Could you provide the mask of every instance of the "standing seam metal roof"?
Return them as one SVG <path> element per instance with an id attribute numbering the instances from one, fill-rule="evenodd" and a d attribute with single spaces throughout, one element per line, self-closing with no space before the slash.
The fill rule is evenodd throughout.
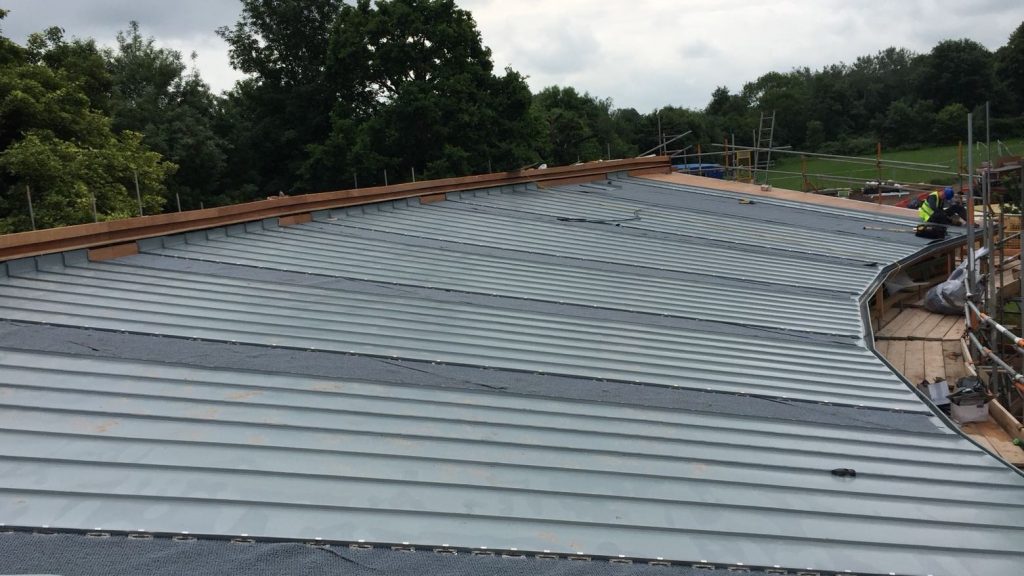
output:
<path id="1" fill-rule="evenodd" d="M 340 301 L 332 291 L 306 287 L 262 285 L 164 272 L 154 276 L 128 266 L 89 264 L 80 272 L 75 267 L 37 271 L 11 277 L 0 286 L 0 311 L 9 319 L 129 331 L 147 331 L 168 335 L 358 353 L 619 380 L 905 410 L 925 410 L 915 395 L 904 387 L 893 386 L 892 373 L 874 354 L 850 345 L 776 342 L 702 332 L 684 333 L 661 327 L 545 315 L 513 310 L 351 293 Z M 105 270 L 112 267 L 126 271 L 112 276 Z"/>
<path id="2" fill-rule="evenodd" d="M 318 214 L 313 222 L 284 229 L 266 223 L 145 242 L 141 256 L 89 263 L 80 253 L 4 264 L 0 273 L 0 317 L 89 347 L 91 330 L 123 331 L 147 360 L 121 360 L 118 349 L 97 347 L 88 356 L 33 350 L 31 340 L 0 350 L 0 522 L 12 526 L 115 530 L 371 542 L 575 553 L 795 569 L 911 574 L 1010 573 L 1024 558 L 1024 477 L 947 429 L 863 342 L 858 297 L 884 266 L 915 256 L 925 245 L 911 236 L 863 230 L 864 217 L 765 199 L 741 219 L 712 217 L 736 211 L 735 196 L 615 177 L 580 199 L 580 187 L 493 190 L 424 206 L 386 205 Z M 255 347 L 306 349 L 326 363 L 344 364 L 362 356 L 385 357 L 405 371 L 444 371 L 448 365 L 487 366 L 477 390 L 399 384 L 383 371 L 363 380 L 215 366 L 232 341 Z M 895 411 L 888 418 L 922 423 L 918 430 L 819 423 L 764 414 L 725 414 L 697 399 L 688 410 L 629 404 L 630 386 L 759 396 L 792 409 L 831 401 L 850 423 L 865 411 Z M 554 383 L 547 397 L 513 393 L 494 383 L 517 374 L 555 374 L 621 393 L 605 400 L 559 400 Z M 155 335 L 202 340 L 204 366 L 167 364 Z M 622 225 L 559 221 L 555 215 L 600 221 L 624 207 L 640 206 L 641 219 Z M 832 236 L 870 245 L 862 252 L 828 246 Z M 766 236 L 742 240 L 763 213 Z M 695 214 L 693 228 L 675 229 L 688 213 Z M 855 478 L 831 475 L 836 468 L 856 469 Z"/>
<path id="3" fill-rule="evenodd" d="M 693 238 L 715 240 L 743 245 L 755 244 L 769 247 L 774 250 L 849 259 L 865 262 L 899 259 L 906 254 L 906 246 L 893 242 L 855 243 L 862 238 L 822 231 L 804 231 L 793 227 L 751 218 L 724 217 L 713 213 L 668 211 L 648 203 L 630 202 L 605 198 L 595 198 L 593 193 L 584 193 L 572 188 L 557 188 L 557 194 L 540 195 L 526 190 L 510 194 L 457 193 L 449 195 L 454 202 L 520 212 L 567 218 L 622 220 L 618 225 L 629 228 L 658 231 Z M 756 202 L 751 205 L 751 212 L 756 212 Z M 629 220 L 635 212 L 637 220 Z"/>
<path id="4" fill-rule="evenodd" d="M 766 290 L 758 292 L 701 279 L 685 281 L 637 274 L 631 277 L 565 264 L 561 266 L 532 262 L 527 258 L 484 256 L 362 238 L 355 233 L 338 234 L 335 226 L 321 230 L 311 226 L 242 231 L 232 235 L 210 234 L 207 238 L 191 234 L 188 244 L 170 243 L 147 251 L 154 254 L 348 278 L 568 303 L 726 322 L 738 322 L 793 330 L 824 331 L 856 336 L 863 331 L 859 313 L 849 303 L 851 296 L 843 296 L 832 301 L 795 294 L 782 295 Z"/>
<path id="5" fill-rule="evenodd" d="M 517 252 L 549 254 L 562 257 L 611 262 L 647 268 L 687 271 L 699 270 L 703 273 L 726 278 L 842 290 L 859 295 L 879 272 L 875 267 L 845 265 L 821 261 L 808 262 L 798 257 L 691 242 L 671 242 L 662 239 L 640 238 L 628 240 L 620 234 L 600 229 L 567 226 L 553 227 L 550 223 L 447 209 L 441 203 L 414 208 L 399 207 L 375 214 L 355 213 L 358 208 L 332 212 L 341 225 L 408 236 L 440 238 L 448 241 L 487 245 Z"/>
<path id="6" fill-rule="evenodd" d="M 1020 486 L 999 488 L 1013 473 L 953 434 L 864 433 L 799 423 L 508 397 L 495 392 L 437 391 L 360 382 L 303 378 L 5 351 L 0 351 L 4 456 L 0 461 L 3 502 L 22 501 L 4 508 L 7 524 L 29 525 L 47 517 L 72 525 L 112 529 L 187 530 L 210 524 L 220 533 L 311 538 L 343 532 L 352 540 L 432 542 L 440 537 L 460 545 L 557 549 L 647 557 L 704 557 L 770 565 L 790 556 L 817 565 L 865 567 L 855 554 L 871 552 L 871 562 L 907 569 L 915 563 L 929 570 L 982 558 L 1012 558 L 1024 551 L 1024 525 L 1018 519 Z M 837 466 L 871 472 L 855 479 L 837 479 L 826 472 Z M 925 558 L 907 558 L 907 546 L 928 550 Z M 68 493 L 68 478 L 74 478 L 78 488 Z M 943 482 L 920 482 L 940 475 Z M 994 488 L 978 491 L 979 481 Z"/>

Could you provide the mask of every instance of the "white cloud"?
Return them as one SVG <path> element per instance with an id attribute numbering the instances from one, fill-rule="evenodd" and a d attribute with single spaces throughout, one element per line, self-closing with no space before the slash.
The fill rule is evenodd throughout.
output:
<path id="1" fill-rule="evenodd" d="M 510 3 L 487 0 L 464 0 L 459 4 L 473 12 L 486 44 L 492 48 L 497 66 L 509 65 L 527 75 L 534 91 L 552 84 L 571 85 L 600 97 L 611 97 L 617 106 L 647 111 L 669 104 L 703 109 L 715 87 L 723 85 L 735 91 L 767 71 L 786 71 L 805 66 L 813 69 L 871 54 L 893 45 L 924 53 L 942 39 L 968 37 L 996 50 L 1024 18 L 1024 5 L 1017 0 L 987 0 L 975 3 L 955 0 L 862 0 L 750 0 L 743 2 L 709 2 L 705 0 L 642 0 L 593 2 L 588 0 L 519 0 Z M 587 33 L 598 45 L 587 48 L 600 57 L 581 59 L 577 43 L 565 40 L 578 37 Z M 573 64 L 564 70 L 549 63 L 552 59 Z M 543 65 L 535 62 L 538 49 L 546 55 Z"/>
<path id="2" fill-rule="evenodd" d="M 527 76 L 534 91 L 553 84 L 572 86 L 602 98 L 612 98 L 616 106 L 648 111 L 669 104 L 703 109 L 715 87 L 723 85 L 735 91 L 765 72 L 807 67 L 814 69 L 873 53 L 894 45 L 924 53 L 944 38 L 971 38 L 994 50 L 1005 43 L 1010 33 L 1024 20 L 1024 4 L 1019 0 L 768 0 L 724 1 L 690 0 L 457 0 L 460 6 L 472 11 L 498 70 L 510 66 Z M 69 36 L 94 37 L 100 44 L 112 45 L 115 33 L 133 19 L 140 21 L 144 33 L 154 35 L 162 45 L 178 49 L 186 57 L 195 50 L 202 75 L 215 91 L 229 89 L 240 75 L 229 66 L 226 44 L 212 32 L 219 26 L 234 24 L 240 7 L 238 0 L 4 0 L 12 12 L 3 25 L 5 34 L 21 42 L 28 33 L 56 24 L 65 28 Z"/>
<path id="3" fill-rule="evenodd" d="M 231 67 L 226 44 L 222 39 L 214 35 L 194 35 L 196 36 L 161 38 L 159 45 L 180 51 L 187 65 L 191 66 L 190 58 L 192 51 L 196 53 L 196 65 L 202 77 L 214 93 L 218 93 L 231 89 L 236 81 L 245 76 Z"/>

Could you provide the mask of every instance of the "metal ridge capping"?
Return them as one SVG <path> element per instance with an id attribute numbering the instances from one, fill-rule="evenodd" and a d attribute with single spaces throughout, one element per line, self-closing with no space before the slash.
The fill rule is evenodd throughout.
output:
<path id="1" fill-rule="evenodd" d="M 288 196 L 207 209 L 163 214 L 10 234 L 0 236 L 0 260 L 4 260 L 105 245 L 225 225 L 304 213 L 320 210 L 465 190 L 533 182 L 575 181 L 601 178 L 612 172 L 622 171 L 639 173 L 669 171 L 668 157 L 648 157 L 633 159 L 600 161 L 570 166 L 505 172 L 391 185 Z"/>

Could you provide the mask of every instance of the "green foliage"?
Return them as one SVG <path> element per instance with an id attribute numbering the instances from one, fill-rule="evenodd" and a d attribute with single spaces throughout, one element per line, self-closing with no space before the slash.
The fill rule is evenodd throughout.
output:
<path id="1" fill-rule="evenodd" d="M 54 70 L 45 65 L 24 61 L 0 68 L 0 149 L 5 149 L 31 129 L 43 129 L 51 131 L 58 138 L 79 140 L 88 145 L 100 145 L 104 131 L 109 129 L 107 118 L 91 109 L 89 99 L 77 85 L 61 70 Z"/>
<path id="2" fill-rule="evenodd" d="M 802 143 L 806 131 L 804 123 L 810 102 L 809 93 L 810 71 L 803 69 L 784 74 L 771 72 L 744 86 L 742 94 L 754 110 L 768 112 L 775 111 L 776 117 L 773 141 L 784 143 Z"/>
<path id="3" fill-rule="evenodd" d="M 891 103 L 879 132 L 879 139 L 885 147 L 895 147 L 921 143 L 929 141 L 932 135 L 932 127 L 935 122 L 935 115 L 932 110 L 932 105 L 930 101 L 913 101 L 909 99 L 900 99 Z"/>
<path id="4" fill-rule="evenodd" d="M 28 58 L 29 62 L 44 65 L 52 70 L 60 70 L 68 81 L 77 85 L 89 101 L 92 108 L 109 114 L 109 95 L 112 85 L 111 78 L 106 69 L 106 62 L 102 53 L 97 47 L 94 40 L 75 39 L 69 42 L 64 37 L 64 31 L 57 27 L 52 27 L 42 32 L 30 34 L 27 42 Z"/>
<path id="5" fill-rule="evenodd" d="M 825 124 L 817 120 L 811 120 L 806 123 L 805 146 L 810 149 L 820 149 L 826 140 Z"/>
<path id="6" fill-rule="evenodd" d="M 771 72 L 745 85 L 738 96 L 723 88 L 716 89 L 705 111 L 714 132 L 736 134 L 740 144 L 750 144 L 760 113 L 777 113 L 773 143 L 813 151 L 848 153 L 865 148 L 862 141 L 881 142 L 887 148 L 913 146 L 935 142 L 953 143 L 962 137 L 967 112 L 992 99 L 994 111 L 1015 114 L 1021 111 L 1020 94 L 1024 93 L 1024 29 L 1024 24 L 1011 35 L 1009 42 L 995 54 L 972 40 L 948 40 L 938 43 L 928 54 L 920 55 L 907 50 L 891 47 L 872 55 L 858 58 L 851 64 L 835 64 L 816 71 L 798 69 L 785 73 Z M 1016 134 L 1012 123 L 999 127 L 1004 137 Z"/>
<path id="7" fill-rule="evenodd" d="M 484 47 L 471 15 L 448 0 L 413 0 L 361 1 L 352 5 L 326 0 L 311 2 L 245 0 L 241 18 L 234 28 L 222 28 L 219 33 L 228 41 L 235 66 L 254 76 L 236 87 L 224 108 L 236 122 L 227 137 L 236 143 L 228 162 L 243 169 L 255 194 L 349 186 L 358 173 L 362 185 L 383 183 L 385 170 L 391 182 L 411 179 L 414 169 L 418 177 L 442 177 L 518 167 L 533 160 L 538 125 L 531 115 L 531 96 L 523 77 L 511 69 L 495 75 L 489 49 Z"/>
<path id="8" fill-rule="evenodd" d="M 145 147 L 140 134 L 126 131 L 118 133 L 112 130 L 111 120 L 98 108 L 108 103 L 102 92 L 111 84 L 94 43 L 78 40 L 66 42 L 60 29 L 52 28 L 30 38 L 27 48 L 21 48 L 4 39 L 0 48 L 10 57 L 0 60 L 0 232 L 30 230 L 31 222 L 26 191 L 30 189 L 37 228 L 93 222 L 93 201 L 95 197 L 96 219 L 106 220 L 136 215 L 138 210 L 133 179 L 138 175 L 144 209 L 148 213 L 158 212 L 163 205 L 164 182 L 176 167 Z M 90 91 L 101 101 L 97 107 L 90 97 Z"/>
<path id="9" fill-rule="evenodd" d="M 954 142 L 960 140 L 966 129 L 966 119 L 969 111 L 963 104 L 955 103 L 944 107 L 935 115 L 934 126 L 931 141 L 936 142 Z"/>
<path id="10" fill-rule="evenodd" d="M 994 61 L 992 53 L 979 43 L 965 39 L 960 40 L 947 40 L 940 42 L 922 62 L 921 84 L 918 90 L 919 98 L 932 100 L 939 106 L 960 103 L 971 109 L 984 104 L 991 96 L 994 85 Z"/>
<path id="11" fill-rule="evenodd" d="M 226 163 L 233 168 L 225 176 L 225 187 L 236 191 L 237 200 L 247 200 L 284 191 L 290 192 L 309 188 L 300 185 L 301 173 L 311 157 L 324 154 L 312 148 L 325 145 L 332 130 L 331 112 L 337 103 L 350 101 L 352 91 L 343 80 L 327 73 L 329 44 L 336 18 L 343 4 L 340 0 L 242 0 L 241 16 L 235 26 L 218 28 L 218 33 L 228 44 L 232 64 L 250 77 L 237 84 L 223 103 L 225 119 L 220 133 L 229 143 Z M 326 168 L 333 175 L 333 166 L 308 168 L 311 173 Z"/>
<path id="12" fill-rule="evenodd" d="M 94 221 L 93 202 L 95 197 L 96 218 L 103 221 L 138 216 L 138 204 L 134 187 L 134 177 L 138 175 L 144 213 L 158 213 L 165 202 L 161 194 L 163 181 L 174 166 L 161 160 L 158 154 L 145 150 L 141 143 L 142 135 L 125 131 L 96 148 L 81 146 L 74 142 L 58 139 L 51 132 L 34 130 L 0 154 L 0 168 L 20 182 L 21 186 L 12 186 L 3 200 L 6 207 L 25 205 L 25 211 L 17 210 L 0 219 L 0 229 L 6 232 L 29 229 L 30 221 L 24 187 L 30 185 L 36 226 L 42 228 L 90 222 Z"/>
<path id="13" fill-rule="evenodd" d="M 588 94 L 579 94 L 574 88 L 553 86 L 540 91 L 533 99 L 534 114 L 539 118 L 545 132 L 539 150 L 544 161 L 550 165 L 566 165 L 581 161 L 589 161 L 605 157 L 608 144 L 616 137 L 610 112 L 612 103 L 608 100 L 600 100 Z"/>
<path id="14" fill-rule="evenodd" d="M 114 131 L 129 130 L 142 133 L 145 145 L 179 167 L 168 179 L 166 189 L 167 206 L 175 209 L 178 199 L 184 209 L 199 208 L 201 204 L 226 203 L 230 199 L 222 196 L 222 181 L 226 166 L 226 142 L 215 130 L 219 108 L 217 101 L 194 67 L 188 71 L 179 52 L 157 47 L 153 38 L 143 38 L 137 22 L 131 22 L 128 31 L 117 34 L 117 48 L 105 54 L 112 85 L 110 106 Z"/>
<path id="15" fill-rule="evenodd" d="M 0 34 L 0 67 L 4 67 L 16 64 L 22 62 L 25 58 L 25 52 L 23 48 Z M 4 19 L 8 15 L 9 11 L 0 7 L 0 24 Z M 3 28 L 0 28 L 1 33 Z"/>
<path id="16" fill-rule="evenodd" d="M 1006 97 L 1009 101 L 1007 112 L 1013 115 L 1024 115 L 1024 22 L 1010 36 L 1007 43 L 996 52 L 996 58 L 995 69 L 998 80 L 1002 83 Z"/>
<path id="17" fill-rule="evenodd" d="M 345 119 L 354 119 L 348 165 L 363 171 L 372 183 L 385 169 L 394 177 L 411 174 L 413 168 L 425 177 L 458 176 L 481 171 L 517 168 L 532 158 L 533 126 L 529 118 L 531 96 L 522 76 L 508 68 L 502 76 L 494 75 L 490 50 L 484 47 L 470 12 L 457 8 L 452 0 L 395 0 L 372 3 L 364 0 L 340 10 L 330 40 L 329 73 L 350 91 L 351 100 L 336 102 L 332 111 L 332 127 L 344 126 Z M 330 137 L 336 143 L 346 133 L 334 131 Z M 339 179 L 345 177 L 348 170 L 337 170 Z M 320 174 L 331 171 L 318 166 Z"/>
<path id="18" fill-rule="evenodd" d="M 511 68 L 496 71 L 471 14 L 450 0 L 244 0 L 237 24 L 217 30 L 227 42 L 233 66 L 248 75 L 225 94 L 215 95 L 177 51 L 161 48 L 132 21 L 113 49 L 100 50 L 93 40 L 68 39 L 56 26 L 32 35 L 24 47 L 0 35 L 0 231 L 24 230 L 29 226 L 24 187 L 31 186 L 38 226 L 91 222 L 94 196 L 99 220 L 135 215 L 134 175 L 138 171 L 146 212 L 176 209 L 176 197 L 185 209 L 248 200 L 270 195 L 355 186 L 396 182 L 514 169 L 539 162 L 561 165 L 610 157 L 631 157 L 658 146 L 658 135 L 690 134 L 668 148 L 711 153 L 725 140 L 751 145 L 762 113 L 776 112 L 773 144 L 843 155 L 872 154 L 878 141 L 888 150 L 938 143 L 953 144 L 963 136 L 966 112 L 993 99 L 992 137 L 1004 139 L 1024 134 L 1024 23 L 995 54 L 971 40 L 946 40 L 924 55 L 893 47 L 845 64 L 764 74 L 735 92 L 719 86 L 703 111 L 667 106 L 647 113 L 615 108 L 611 101 L 564 86 L 550 86 L 532 95 L 523 76 Z"/>

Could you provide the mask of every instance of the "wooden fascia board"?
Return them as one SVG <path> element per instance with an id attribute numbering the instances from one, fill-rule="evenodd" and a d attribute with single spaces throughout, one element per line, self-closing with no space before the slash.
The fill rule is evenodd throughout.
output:
<path id="1" fill-rule="evenodd" d="M 668 157 L 649 157 L 645 158 L 596 162 L 564 167 L 471 176 L 350 190 L 343 190 L 273 198 L 241 204 L 184 212 L 163 214 L 4 235 L 0 237 L 0 261 L 63 251 L 91 248 L 216 227 L 358 205 L 477 189 L 531 183 L 580 181 L 602 179 L 612 172 L 659 169 L 668 167 Z"/>

